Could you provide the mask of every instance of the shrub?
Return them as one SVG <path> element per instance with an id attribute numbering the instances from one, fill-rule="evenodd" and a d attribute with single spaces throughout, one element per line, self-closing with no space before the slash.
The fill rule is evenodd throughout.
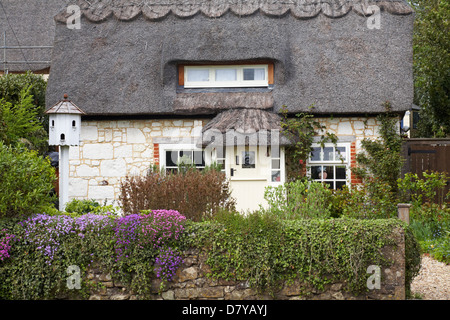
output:
<path id="1" fill-rule="evenodd" d="M 65 209 L 65 213 L 73 217 L 80 216 L 89 213 L 98 214 L 102 214 L 117 215 L 119 209 L 111 205 L 100 205 L 100 203 L 92 199 L 86 199 L 82 200 L 74 199 L 67 203 Z"/>
<path id="2" fill-rule="evenodd" d="M 270 186 L 266 188 L 264 196 L 269 205 L 269 212 L 285 219 L 327 218 L 331 218 L 331 206 L 330 199 L 332 195 L 332 191 L 325 185 L 319 182 L 312 182 L 301 180 L 287 183 L 283 185 L 275 187 Z"/>
<path id="3" fill-rule="evenodd" d="M 23 146 L 19 145 L 16 147 L 7 146 L 0 141 L 0 182 L 2 190 L 0 194 L 0 217 L 15 217 L 23 215 L 30 215 L 37 212 L 47 212 L 55 210 L 53 203 L 55 196 L 52 196 L 53 184 L 56 179 L 55 170 L 50 164 L 49 160 L 41 157 L 34 151 L 30 151 Z"/>
<path id="4" fill-rule="evenodd" d="M 138 214 L 143 210 L 151 209 L 154 210 L 162 208 L 176 210 L 183 213 L 186 217 L 195 221 L 199 221 L 204 218 L 213 215 L 220 208 L 232 209 L 235 205 L 235 201 L 231 197 L 231 193 L 228 181 L 224 173 L 216 170 L 208 170 L 200 171 L 193 169 L 188 169 L 179 173 L 169 173 L 153 172 L 146 176 L 138 176 L 128 177 L 122 182 L 120 200 L 124 214 Z"/>
<path id="5" fill-rule="evenodd" d="M 367 179 L 365 183 L 361 185 L 345 186 L 340 190 L 335 190 L 331 199 L 331 206 L 332 216 L 337 217 L 345 217 L 357 219 L 380 219 L 395 218 L 397 215 L 397 202 L 394 194 L 391 190 L 390 185 L 373 179 Z"/>

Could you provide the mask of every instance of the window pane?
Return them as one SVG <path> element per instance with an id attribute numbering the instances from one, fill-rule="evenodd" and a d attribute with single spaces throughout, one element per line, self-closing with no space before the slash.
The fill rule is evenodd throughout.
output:
<path id="1" fill-rule="evenodd" d="M 323 150 L 323 160 L 326 161 L 333 161 L 333 147 L 324 147 Z"/>
<path id="2" fill-rule="evenodd" d="M 346 147 L 336 147 L 336 151 L 335 158 L 336 161 L 340 161 L 341 159 L 345 161 L 346 159 Z"/>
<path id="3" fill-rule="evenodd" d="M 243 72 L 243 80 L 248 81 L 256 80 L 255 79 L 255 69 L 244 69 Z"/>
<path id="4" fill-rule="evenodd" d="M 336 189 L 342 189 L 342 187 L 346 185 L 346 182 L 344 181 L 336 181 Z"/>
<path id="5" fill-rule="evenodd" d="M 246 81 L 261 80 L 265 80 L 265 69 L 263 68 L 247 68 L 243 69 L 243 80 Z"/>
<path id="6" fill-rule="evenodd" d="M 321 179 L 319 175 L 320 174 L 322 170 L 322 166 L 311 166 L 311 178 L 315 180 Z"/>
<path id="7" fill-rule="evenodd" d="M 225 169 L 225 160 L 221 159 L 219 161 L 218 159 L 216 163 L 218 163 L 216 164 L 220 166 L 221 170 Z"/>
<path id="8" fill-rule="evenodd" d="M 226 151 L 225 147 L 218 147 L 216 150 L 216 158 L 220 159 L 221 158 L 225 158 L 226 152 Z"/>
<path id="9" fill-rule="evenodd" d="M 216 81 L 236 81 L 237 79 L 237 70 L 235 69 L 217 69 L 215 74 L 216 76 Z"/>
<path id="10" fill-rule="evenodd" d="M 311 161 L 320 161 L 320 156 L 321 148 L 319 147 L 314 147 L 311 153 Z"/>
<path id="11" fill-rule="evenodd" d="M 194 151 L 194 162 L 196 166 L 205 166 L 204 153 L 203 151 Z"/>
<path id="12" fill-rule="evenodd" d="M 346 167 L 344 166 L 336 166 L 336 179 L 346 179 Z"/>
<path id="13" fill-rule="evenodd" d="M 242 154 L 242 168 L 255 168 L 255 152 L 253 151 L 243 151 Z"/>
<path id="14" fill-rule="evenodd" d="M 330 180 L 330 179 L 334 179 L 334 166 L 324 166 L 321 173 L 318 175 L 325 180 L 325 179 Z"/>
<path id="15" fill-rule="evenodd" d="M 278 159 L 273 159 L 272 162 L 272 169 L 280 169 L 280 160 Z"/>
<path id="16" fill-rule="evenodd" d="M 187 164 L 192 164 L 193 162 L 192 151 L 186 150 L 188 151 L 182 151 L 184 150 L 180 151 L 180 157 L 178 160 L 177 164 L 182 164 L 180 163 Z"/>
<path id="17" fill-rule="evenodd" d="M 272 177 L 271 181 L 274 182 L 280 182 L 280 171 L 272 171 Z"/>
<path id="18" fill-rule="evenodd" d="M 178 156 L 178 152 L 176 151 L 166 151 L 166 161 L 165 165 L 166 167 L 177 166 Z"/>
<path id="19" fill-rule="evenodd" d="M 187 72 L 187 80 L 191 82 L 200 82 L 209 81 L 209 69 L 188 69 Z"/>
<path id="20" fill-rule="evenodd" d="M 255 79 L 253 80 L 265 80 L 265 73 L 266 73 L 264 68 L 256 68 L 255 71 Z"/>

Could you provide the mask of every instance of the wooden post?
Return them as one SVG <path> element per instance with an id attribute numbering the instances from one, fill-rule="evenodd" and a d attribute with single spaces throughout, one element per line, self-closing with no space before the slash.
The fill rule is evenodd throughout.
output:
<path id="1" fill-rule="evenodd" d="M 400 203 L 399 205 L 398 203 L 398 218 L 403 221 L 409 224 L 410 220 L 410 215 L 409 215 L 411 204 Z"/>

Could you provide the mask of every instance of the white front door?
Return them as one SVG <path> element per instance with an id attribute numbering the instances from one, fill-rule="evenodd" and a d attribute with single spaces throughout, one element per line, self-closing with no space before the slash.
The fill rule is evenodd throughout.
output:
<path id="1" fill-rule="evenodd" d="M 265 146 L 232 146 L 226 148 L 226 152 L 225 171 L 230 180 L 232 195 L 236 200 L 237 211 L 245 212 L 259 209 L 260 205 L 266 207 L 267 203 L 264 198 L 264 194 L 266 186 L 280 184 L 284 182 L 284 151 L 281 149 L 277 156 L 271 155 L 270 149 Z"/>

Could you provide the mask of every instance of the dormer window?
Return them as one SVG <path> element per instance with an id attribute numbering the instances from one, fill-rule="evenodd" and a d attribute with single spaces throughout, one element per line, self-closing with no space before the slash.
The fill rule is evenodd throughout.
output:
<path id="1" fill-rule="evenodd" d="M 251 87 L 267 87 L 271 84 L 273 84 L 273 64 L 248 64 L 244 65 L 184 65 L 179 67 L 179 85 L 181 85 L 185 88 L 228 88 Z"/>

